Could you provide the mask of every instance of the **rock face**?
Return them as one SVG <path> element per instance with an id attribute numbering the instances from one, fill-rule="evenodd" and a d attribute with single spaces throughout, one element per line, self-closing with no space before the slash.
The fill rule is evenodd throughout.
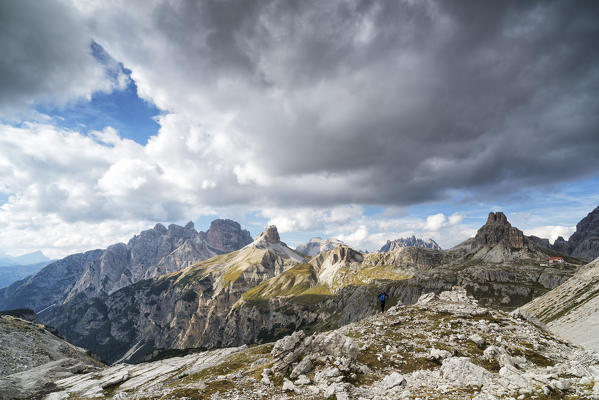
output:
<path id="1" fill-rule="evenodd" d="M 273 343 L 248 348 L 242 347 L 224 349 L 136 365 L 116 365 L 97 372 L 62 379 L 55 382 L 57 391 L 47 399 L 114 397 L 131 399 L 150 398 L 276 399 L 280 400 L 294 397 L 311 400 L 328 398 L 345 399 L 434 399 L 439 400 L 517 398 L 576 398 L 593 399 L 599 397 L 599 355 L 564 342 L 542 328 L 519 317 L 482 307 L 462 289 L 447 293 L 428 294 L 414 305 L 392 307 L 386 313 L 374 315 L 336 330 L 310 335 L 300 330 Z"/>
<path id="2" fill-rule="evenodd" d="M 105 250 L 96 250 L 70 256 L 49 265 L 36 274 L 0 290 L 0 309 L 23 308 L 31 308 L 39 312 L 50 306 L 67 301 L 83 293 L 87 297 L 96 297 L 109 294 L 121 288 L 144 279 L 153 278 L 166 273 L 174 272 L 200 261 L 242 247 L 252 241 L 248 231 L 242 230 L 238 223 L 228 220 L 214 220 L 207 232 L 197 232 L 191 222 L 184 227 L 172 224 L 167 228 L 160 224 L 133 237 L 126 244 L 120 243 L 110 246 Z"/>
<path id="3" fill-rule="evenodd" d="M 571 277 L 578 265 L 573 261 L 547 267 L 540 265 L 551 251 L 526 242 L 523 249 L 509 249 L 501 237 L 495 245 L 444 251 L 417 247 L 403 247 L 390 252 L 363 254 L 343 245 L 308 259 L 292 250 L 280 241 L 276 227 L 269 227 L 255 241 L 238 251 L 213 257 L 180 271 L 130 285 L 101 298 L 87 298 L 81 293 L 64 304 L 42 313 L 44 322 L 54 325 L 73 343 L 87 347 L 107 362 L 122 360 L 137 362 L 149 359 L 164 350 L 197 347 L 213 348 L 271 341 L 295 330 L 319 331 L 336 328 L 371 315 L 378 308 L 377 295 L 382 289 L 390 295 L 389 304 L 414 304 L 422 294 L 447 290 L 459 284 L 483 304 L 511 310 L 547 292 Z"/>
<path id="4" fill-rule="evenodd" d="M 329 251 L 334 249 L 335 247 L 345 245 L 344 243 L 339 240 L 332 238 L 328 238 L 324 240 L 320 238 L 311 238 L 308 243 L 298 245 L 295 250 L 300 253 L 308 256 L 313 257 L 323 252 Z"/>
<path id="5" fill-rule="evenodd" d="M 561 254 L 569 255 L 575 257 L 588 261 L 593 260 L 599 256 L 599 207 L 597 207 L 579 222 L 576 227 L 576 232 L 566 241 L 562 236 L 558 237 L 553 244 L 547 247 Z"/>
<path id="6" fill-rule="evenodd" d="M 275 243 L 280 242 L 280 238 L 276 226 L 272 225 L 271 225 L 266 228 L 265 232 L 261 235 L 267 243 Z"/>
<path id="7" fill-rule="evenodd" d="M 228 253 L 240 249 L 253 241 L 253 240 L 248 230 L 242 230 L 240 224 L 234 221 L 230 220 L 217 219 L 212 222 L 206 234 L 206 239 L 208 246 L 222 253 Z"/>
<path id="8" fill-rule="evenodd" d="M 102 364 L 89 356 L 83 349 L 75 347 L 56 336 L 43 325 L 7 315 L 0 315 L 0 367 L 0 399 L 29 399 L 44 391 L 45 384 L 51 384 L 56 380 L 65 377 L 97 370 Z M 31 386 L 31 380 L 36 381 L 37 386 Z"/>
<path id="9" fill-rule="evenodd" d="M 599 327 L 599 257 L 596 260 L 579 269 L 574 276 L 561 285 L 544 295 L 521 307 L 518 311 L 526 315 L 530 315 L 546 324 L 552 332 L 586 348 L 599 351 L 599 341 L 597 334 Z"/>
<path id="10" fill-rule="evenodd" d="M 292 267 L 306 261 L 304 257 L 298 254 L 279 241 L 276 227 L 269 227 L 262 235 L 241 250 L 217 256 L 197 263 L 183 270 L 154 279 L 140 281 L 100 298 L 85 298 L 81 293 L 62 305 L 54 307 L 41 315 L 44 321 L 57 327 L 69 341 L 88 348 L 108 363 L 118 360 L 139 361 L 159 349 L 199 347 L 212 348 L 238 344 L 238 326 L 229 326 L 227 316 L 241 295 L 264 281 L 281 274 Z"/>
<path id="11" fill-rule="evenodd" d="M 588 260 L 592 260 L 599 256 L 599 207 L 597 207 L 577 224 L 576 231 L 569 239 L 569 246 L 572 250 L 570 255 Z"/>
<path id="12" fill-rule="evenodd" d="M 433 239 L 429 239 L 425 241 L 421 239 L 414 236 L 407 238 L 400 238 L 392 241 L 388 240 L 385 245 L 384 244 L 378 252 L 388 252 L 396 250 L 403 247 L 419 247 L 431 249 L 436 250 L 441 250 L 441 248 Z"/>
<path id="13" fill-rule="evenodd" d="M 511 226 L 503 212 L 499 212 L 495 213 L 491 212 L 485 225 L 479 229 L 475 237 L 472 247 L 473 248 L 485 246 L 503 244 L 512 249 L 522 249 L 524 246 L 524 236 L 522 232 L 516 228 Z"/>

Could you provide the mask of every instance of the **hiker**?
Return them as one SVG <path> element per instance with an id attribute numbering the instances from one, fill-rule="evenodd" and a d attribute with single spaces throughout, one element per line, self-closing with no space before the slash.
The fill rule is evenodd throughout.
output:
<path id="1" fill-rule="evenodd" d="M 381 312 L 384 312 L 386 299 L 388 298 L 388 295 L 383 290 L 383 292 L 379 294 L 378 298 L 381 305 Z"/>

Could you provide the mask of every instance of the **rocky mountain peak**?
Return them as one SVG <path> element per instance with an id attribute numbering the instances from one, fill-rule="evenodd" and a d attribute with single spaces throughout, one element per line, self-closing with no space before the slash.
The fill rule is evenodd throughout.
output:
<path id="1" fill-rule="evenodd" d="M 344 263 L 355 262 L 359 262 L 363 261 L 363 256 L 358 252 L 347 246 L 343 245 L 344 246 L 339 246 L 332 250 L 330 254 L 331 260 L 334 265 L 340 262 L 346 262 Z"/>
<path id="2" fill-rule="evenodd" d="M 209 246 L 225 253 L 231 252 L 243 247 L 253 241 L 249 231 L 241 229 L 241 225 L 235 221 L 228 219 L 217 219 L 212 221 L 210 227 L 206 233 L 207 242 Z"/>
<path id="3" fill-rule="evenodd" d="M 268 243 L 276 243 L 280 241 L 280 237 L 276 226 L 275 225 L 271 225 L 266 228 L 266 229 L 264 233 L 263 232 L 264 237 Z"/>
<path id="4" fill-rule="evenodd" d="M 167 232 L 167 228 L 163 225 L 161 223 L 157 223 L 153 228 L 153 230 L 161 234 L 165 234 Z"/>
<path id="5" fill-rule="evenodd" d="M 416 237 L 413 235 L 408 238 L 401 238 L 394 240 L 388 240 L 381 248 L 378 252 L 388 252 L 396 250 L 400 248 L 409 247 L 418 247 L 427 248 L 435 250 L 441 250 L 441 247 L 432 239 L 424 240 Z"/>
<path id="6" fill-rule="evenodd" d="M 523 232 L 516 228 L 511 226 L 507 218 L 503 212 L 490 212 L 486 223 L 478 231 L 473 242 L 472 249 L 484 246 L 494 246 L 501 243 L 504 244 L 513 249 L 522 249 L 524 246 L 524 237 Z"/>
<path id="7" fill-rule="evenodd" d="M 491 224 L 495 223 L 505 225 L 512 225 L 508 222 L 507 218 L 503 212 L 499 212 L 493 213 L 495 212 L 490 212 L 488 216 L 488 218 L 486 224 Z"/>
<path id="8" fill-rule="evenodd" d="M 597 207 L 584 218 L 576 225 L 576 232 L 569 238 L 568 243 L 569 248 L 572 250 L 571 255 L 577 257 L 589 260 L 592 260 L 599 256 L 599 207 Z"/>
<path id="9" fill-rule="evenodd" d="M 190 230 L 195 229 L 194 223 L 191 221 L 190 221 L 183 227 L 187 230 Z"/>

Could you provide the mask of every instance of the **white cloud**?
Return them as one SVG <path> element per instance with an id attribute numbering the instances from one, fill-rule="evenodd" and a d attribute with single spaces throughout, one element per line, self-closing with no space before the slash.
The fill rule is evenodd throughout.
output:
<path id="1" fill-rule="evenodd" d="M 386 239 L 411 234 L 437 240 L 444 248 L 468 237 L 475 228 L 464 223 L 462 214 L 413 216 L 399 206 L 447 198 L 455 187 L 483 196 L 501 196 L 504 188 L 547 183 L 548 168 L 563 181 L 596 171 L 596 124 L 585 116 L 594 114 L 586 95 L 570 87 L 595 88 L 597 70 L 581 64 L 575 78 L 571 77 L 571 60 L 585 52 L 585 46 L 567 46 L 589 37 L 582 28 L 574 37 L 554 38 L 561 53 L 546 53 L 544 26 L 535 40 L 506 39 L 503 29 L 517 28 L 523 21 L 490 12 L 479 15 L 489 24 L 488 35 L 464 29 L 463 14 L 444 3 L 397 2 L 397 9 L 353 3 L 307 2 L 289 9 L 289 3 L 245 2 L 241 5 L 224 2 L 132 2 L 78 1 L 65 8 L 64 3 L 1 3 L 0 20 L 12 36 L 0 42 L 3 57 L 0 63 L 0 117 L 45 101 L 55 106 L 128 84 L 117 61 L 129 68 L 141 96 L 166 111 L 157 119 L 161 130 L 143 146 L 120 137 L 113 128 L 88 133 L 64 130 L 45 124 L 24 124 L 19 128 L 0 125 L 0 191 L 12 195 L 0 210 L 2 221 L 35 221 L 33 225 L 11 225 L 6 235 L 20 236 L 19 226 L 39 230 L 46 220 L 57 226 L 82 223 L 69 233 L 65 227 L 59 240 L 84 245 L 86 224 L 120 222 L 134 228 L 147 221 L 174 220 L 224 210 L 227 215 L 255 211 L 284 231 L 319 231 L 348 238 L 361 248 L 377 249 Z M 379 216 L 365 217 L 363 204 L 395 205 Z M 94 40 L 107 50 L 104 65 L 94 58 L 89 45 Z M 562 17 L 558 6 L 548 4 L 551 22 Z M 51 234 L 32 243 L 51 245 L 60 241 Z M 555 125 L 554 113 L 567 116 L 568 126 Z M 534 80 L 553 83 L 537 92 Z M 544 71 L 546 57 L 553 59 L 551 70 Z M 523 64 L 532 76 L 518 74 Z M 526 140 L 513 140 L 521 131 Z M 449 47 L 456 59 L 445 56 Z M 536 11 L 525 8 L 520 16 Z M 14 242 L 0 242 L 6 249 Z M 570 78 L 560 80 L 560 71 Z M 21 63 L 13 55 L 23 55 Z"/>
<path id="2" fill-rule="evenodd" d="M 268 224 L 275 224 L 280 232 L 305 231 L 322 231 L 334 229 L 341 226 L 345 226 L 362 217 L 364 211 L 363 207 L 354 205 L 342 206 L 329 209 L 307 208 L 261 208 L 260 215 L 268 219 Z"/>
<path id="3" fill-rule="evenodd" d="M 566 241 L 576 230 L 576 226 L 567 226 L 547 225 L 545 226 L 539 226 L 527 229 L 522 232 L 526 235 L 533 235 L 542 238 L 547 238 L 552 243 L 561 235 Z"/>
<path id="4" fill-rule="evenodd" d="M 338 235 L 338 239 L 346 243 L 351 246 L 356 246 L 354 247 L 360 248 L 366 242 L 369 237 L 369 232 L 365 225 L 360 225 L 357 230 L 353 232 L 346 235 Z"/>
<path id="5" fill-rule="evenodd" d="M 447 219 L 443 213 L 439 213 L 439 214 L 432 215 L 427 217 L 426 219 L 426 223 L 424 227 L 425 230 L 430 231 L 436 231 L 438 230 L 446 223 Z"/>

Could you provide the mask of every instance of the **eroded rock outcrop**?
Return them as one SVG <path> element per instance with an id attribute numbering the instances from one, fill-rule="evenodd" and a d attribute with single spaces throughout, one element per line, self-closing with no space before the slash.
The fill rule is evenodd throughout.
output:
<path id="1" fill-rule="evenodd" d="M 224 349 L 136 365 L 116 365 L 99 372 L 55 381 L 58 390 L 49 400 L 71 397 L 91 398 L 105 395 L 104 385 L 126 376 L 125 380 L 109 388 L 113 398 L 169 398 L 202 396 L 214 399 L 285 399 L 291 396 L 311 400 L 327 398 L 376 400 L 394 398 L 444 400 L 515 398 L 580 398 L 591 399 L 599 397 L 599 355 L 559 340 L 544 329 L 521 318 L 500 311 L 485 309 L 463 290 L 457 289 L 452 292 L 426 295 L 413 306 L 398 306 L 336 330 L 310 335 L 297 331 L 275 343 L 246 348 Z"/>
<path id="2" fill-rule="evenodd" d="M 524 246 L 524 234 L 518 229 L 511 226 L 503 212 L 490 212 L 487 221 L 478 231 L 474 239 L 473 248 L 485 246 L 492 246 L 500 244 L 504 244 L 513 249 L 522 249 Z"/>
<path id="3" fill-rule="evenodd" d="M 85 350 L 71 345 L 56 335 L 44 325 L 8 315 L 0 315 L 0 399 L 30 399 L 44 391 L 44 387 L 48 385 L 52 387 L 55 380 L 65 377 L 97 370 L 103 365 L 87 354 Z M 31 385 L 31 381 L 35 381 L 36 385 Z"/>

